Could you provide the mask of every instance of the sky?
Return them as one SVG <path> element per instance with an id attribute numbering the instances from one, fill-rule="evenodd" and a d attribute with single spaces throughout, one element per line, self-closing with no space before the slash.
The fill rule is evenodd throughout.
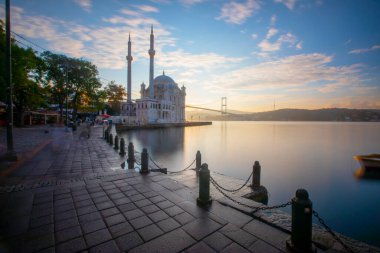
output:
<path id="1" fill-rule="evenodd" d="M 163 71 L 181 86 L 185 85 L 187 90 L 186 103 L 190 105 L 219 109 L 221 105 L 221 97 L 227 97 L 227 109 L 248 112 L 256 112 L 287 108 L 299 108 L 310 109 L 339 107 L 350 108 L 380 108 L 380 0 L 349 1 L 329 0 L 146 0 L 11 0 L 11 30 L 22 37 L 15 37 L 25 46 L 29 46 L 40 52 L 46 50 L 92 61 L 97 67 L 104 86 L 111 80 L 126 87 L 127 81 L 127 64 L 126 60 L 128 36 L 130 32 L 132 43 L 132 99 L 138 99 L 141 82 L 149 83 L 149 44 L 150 26 L 154 26 L 155 42 L 155 76 L 161 75 Z M 0 0 L 0 18 L 4 20 L 4 0 Z"/>

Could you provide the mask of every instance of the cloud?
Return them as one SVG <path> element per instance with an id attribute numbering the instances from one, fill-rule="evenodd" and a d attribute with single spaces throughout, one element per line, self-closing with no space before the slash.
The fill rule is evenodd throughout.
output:
<path id="1" fill-rule="evenodd" d="M 255 40 L 258 38 L 258 34 L 252 34 L 251 37 L 254 41 Z"/>
<path id="2" fill-rule="evenodd" d="M 289 47 L 296 45 L 297 41 L 297 37 L 289 32 L 280 36 L 279 36 L 277 40 L 273 42 L 270 42 L 269 39 L 273 37 L 278 32 L 276 29 L 270 28 L 267 33 L 266 38 L 258 44 L 258 45 L 261 50 L 261 51 L 268 52 L 272 52 L 280 50 L 283 44 L 288 44 Z"/>
<path id="3" fill-rule="evenodd" d="M 346 66 L 330 66 L 333 60 L 332 56 L 316 53 L 312 54 L 301 54 L 277 59 L 249 66 L 236 70 L 228 72 L 213 79 L 210 83 L 209 89 L 212 90 L 220 88 L 231 91 L 235 90 L 246 91 L 261 91 L 279 89 L 283 92 L 296 88 L 306 88 L 320 92 L 333 92 L 340 89 L 347 89 L 347 87 L 356 87 L 364 82 L 364 78 L 362 74 L 363 69 L 363 65 L 357 64 Z"/>
<path id="4" fill-rule="evenodd" d="M 155 7 L 147 5 L 137 5 L 139 6 L 134 6 L 138 9 L 144 12 L 152 12 L 156 13 L 159 12 L 159 9 Z"/>
<path id="5" fill-rule="evenodd" d="M 181 3 L 186 6 L 190 6 L 196 4 L 201 3 L 205 0 L 180 0 Z"/>
<path id="6" fill-rule="evenodd" d="M 302 48 L 302 41 L 296 44 L 296 49 L 301 50 Z"/>
<path id="7" fill-rule="evenodd" d="M 358 54 L 370 52 L 370 51 L 374 51 L 380 49 L 380 45 L 373 45 L 372 47 L 368 48 L 356 49 L 349 51 L 349 54 Z"/>
<path id="8" fill-rule="evenodd" d="M 289 10 L 293 10 L 295 6 L 296 2 L 296 0 L 274 0 L 274 2 L 279 3 L 281 3 L 285 5 Z"/>
<path id="9" fill-rule="evenodd" d="M 223 5 L 220 15 L 215 19 L 219 20 L 223 20 L 228 23 L 235 24 L 241 24 L 245 22 L 248 18 L 254 14 L 254 12 L 259 10 L 260 9 L 260 5 L 259 1 L 255 0 L 247 0 L 243 3 L 241 3 L 234 1 L 232 1 Z"/>
<path id="10" fill-rule="evenodd" d="M 277 20 L 277 16 L 275 14 L 271 16 L 271 23 L 270 21 L 271 26 L 274 26 Z"/>
<path id="11" fill-rule="evenodd" d="M 81 7 L 86 11 L 88 12 L 91 11 L 92 5 L 92 1 L 90 0 L 74 0 L 75 3 Z"/>

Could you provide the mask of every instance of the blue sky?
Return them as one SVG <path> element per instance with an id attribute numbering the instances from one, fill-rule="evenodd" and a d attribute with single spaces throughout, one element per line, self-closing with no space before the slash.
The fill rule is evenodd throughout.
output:
<path id="1" fill-rule="evenodd" d="M 148 55 L 150 26 L 154 25 L 156 43 L 155 76 L 161 74 L 163 70 L 179 84 L 187 86 L 187 104 L 202 105 L 212 108 L 220 108 L 220 98 L 225 95 L 228 99 L 228 109 L 254 112 L 272 110 L 274 101 L 277 108 L 306 108 L 310 109 L 335 107 L 358 108 L 380 108 L 380 1 L 302 0 L 182 0 L 175 1 L 163 0 L 140 1 L 113 0 L 12 0 L 12 29 L 26 39 L 54 52 L 87 59 L 97 64 L 102 81 L 113 80 L 120 84 L 127 85 L 126 59 L 128 33 L 131 32 L 133 61 L 132 70 L 132 98 L 138 98 L 141 82 L 148 83 L 149 60 Z M 0 4 L 0 18 L 4 19 L 4 0 Z M 37 50 L 41 50 L 27 41 L 21 41 Z"/>

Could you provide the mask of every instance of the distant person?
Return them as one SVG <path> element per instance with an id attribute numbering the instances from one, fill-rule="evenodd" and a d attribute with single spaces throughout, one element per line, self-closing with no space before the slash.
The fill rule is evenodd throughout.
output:
<path id="1" fill-rule="evenodd" d="M 90 138 L 91 130 L 91 124 L 89 121 L 86 126 L 88 135 L 88 138 Z"/>

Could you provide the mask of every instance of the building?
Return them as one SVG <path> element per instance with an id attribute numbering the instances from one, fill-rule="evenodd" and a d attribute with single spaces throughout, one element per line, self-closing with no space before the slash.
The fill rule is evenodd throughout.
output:
<path id="1" fill-rule="evenodd" d="M 127 57 L 128 65 L 128 80 L 127 85 L 128 97 L 127 102 L 122 104 L 122 116 L 127 116 L 130 123 L 132 118 L 135 123 L 143 125 L 147 124 L 168 123 L 179 123 L 185 121 L 185 105 L 186 89 L 183 85 L 180 89 L 178 84 L 170 77 L 163 72 L 163 74 L 154 78 L 154 55 L 155 57 L 153 28 L 152 26 L 150 37 L 150 48 L 148 52 L 150 57 L 149 82 L 148 88 L 144 83 L 141 84 L 140 91 L 141 97 L 134 103 L 131 98 L 131 65 L 133 58 L 131 55 L 131 42 L 129 36 L 128 47 L 128 53 Z"/>

